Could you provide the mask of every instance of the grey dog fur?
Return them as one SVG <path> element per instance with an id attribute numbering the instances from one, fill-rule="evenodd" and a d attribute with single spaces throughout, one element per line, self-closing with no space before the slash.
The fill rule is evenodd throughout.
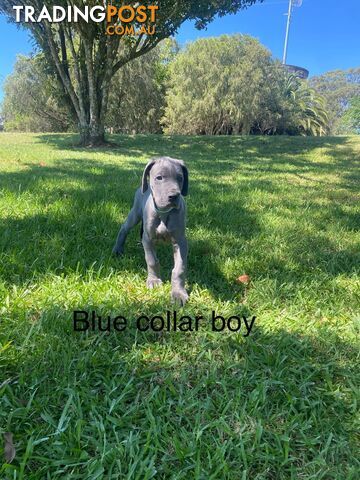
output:
<path id="1" fill-rule="evenodd" d="M 153 288 L 162 284 L 160 276 L 160 267 L 155 250 L 155 240 L 162 240 L 171 241 L 173 246 L 174 262 L 171 278 L 171 296 L 173 301 L 183 305 L 188 301 L 188 295 L 185 289 L 185 281 L 188 247 L 185 232 L 186 208 L 183 196 L 187 196 L 188 188 L 188 171 L 183 161 L 169 157 L 157 157 L 148 162 L 144 170 L 142 181 L 142 187 L 136 190 L 133 206 L 126 220 L 120 230 L 112 253 L 122 256 L 126 238 L 130 230 L 142 220 L 142 242 L 144 249 L 148 272 L 147 281 L 148 288 Z"/>

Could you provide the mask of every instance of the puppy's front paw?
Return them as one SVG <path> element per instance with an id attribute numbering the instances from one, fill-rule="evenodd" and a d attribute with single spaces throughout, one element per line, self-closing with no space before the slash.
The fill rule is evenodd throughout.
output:
<path id="1" fill-rule="evenodd" d="M 188 300 L 189 299 L 189 295 L 187 293 L 185 289 L 173 289 L 171 293 L 171 298 L 173 303 L 178 304 L 180 305 L 178 306 L 184 306 Z"/>
<path id="2" fill-rule="evenodd" d="M 156 278 L 152 277 L 153 278 L 148 278 L 146 283 L 147 287 L 147 288 L 152 289 L 162 285 L 162 280 L 160 278 Z"/>
<path id="3" fill-rule="evenodd" d="M 117 256 L 122 256 L 124 253 L 124 249 L 123 247 L 119 247 L 115 245 L 112 251 L 112 255 Z"/>

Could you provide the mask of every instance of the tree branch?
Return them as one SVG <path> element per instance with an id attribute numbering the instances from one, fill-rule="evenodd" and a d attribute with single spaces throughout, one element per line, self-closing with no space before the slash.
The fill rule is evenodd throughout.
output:
<path id="1" fill-rule="evenodd" d="M 112 70 L 112 75 L 114 75 L 119 69 L 130 61 L 139 57 L 147 53 L 157 46 L 160 41 L 164 39 L 162 38 L 157 38 L 156 40 L 151 42 L 148 46 L 146 46 L 146 42 L 141 49 L 137 51 L 131 50 L 129 55 L 125 58 L 120 59 L 118 62 L 113 65 Z"/>

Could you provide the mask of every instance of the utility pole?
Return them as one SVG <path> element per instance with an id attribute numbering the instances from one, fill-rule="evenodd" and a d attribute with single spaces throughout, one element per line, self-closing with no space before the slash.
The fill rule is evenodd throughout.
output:
<path id="1" fill-rule="evenodd" d="M 289 0 L 289 4 L 287 16 L 287 20 L 286 31 L 284 47 L 283 56 L 283 60 L 282 62 L 285 66 L 287 57 L 288 42 L 290 25 L 292 12 L 292 6 L 293 8 L 292 0 Z"/>
<path id="2" fill-rule="evenodd" d="M 287 54 L 289 35 L 290 25 L 291 21 L 292 11 L 293 7 L 299 7 L 303 4 L 302 3 L 303 0 L 289 0 L 289 4 L 288 9 L 287 18 L 286 33 L 284 46 L 283 59 L 282 63 L 285 65 L 286 64 Z"/>

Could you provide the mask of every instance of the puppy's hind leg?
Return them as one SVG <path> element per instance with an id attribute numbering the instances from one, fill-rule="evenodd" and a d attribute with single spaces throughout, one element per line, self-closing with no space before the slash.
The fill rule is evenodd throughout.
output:
<path id="1" fill-rule="evenodd" d="M 118 255 L 122 255 L 124 252 L 124 246 L 127 236 L 129 232 L 133 227 L 139 223 L 142 217 L 141 198 L 141 191 L 137 190 L 135 197 L 133 206 L 126 220 L 120 229 L 117 238 L 115 245 L 112 251 L 113 254 Z"/>

